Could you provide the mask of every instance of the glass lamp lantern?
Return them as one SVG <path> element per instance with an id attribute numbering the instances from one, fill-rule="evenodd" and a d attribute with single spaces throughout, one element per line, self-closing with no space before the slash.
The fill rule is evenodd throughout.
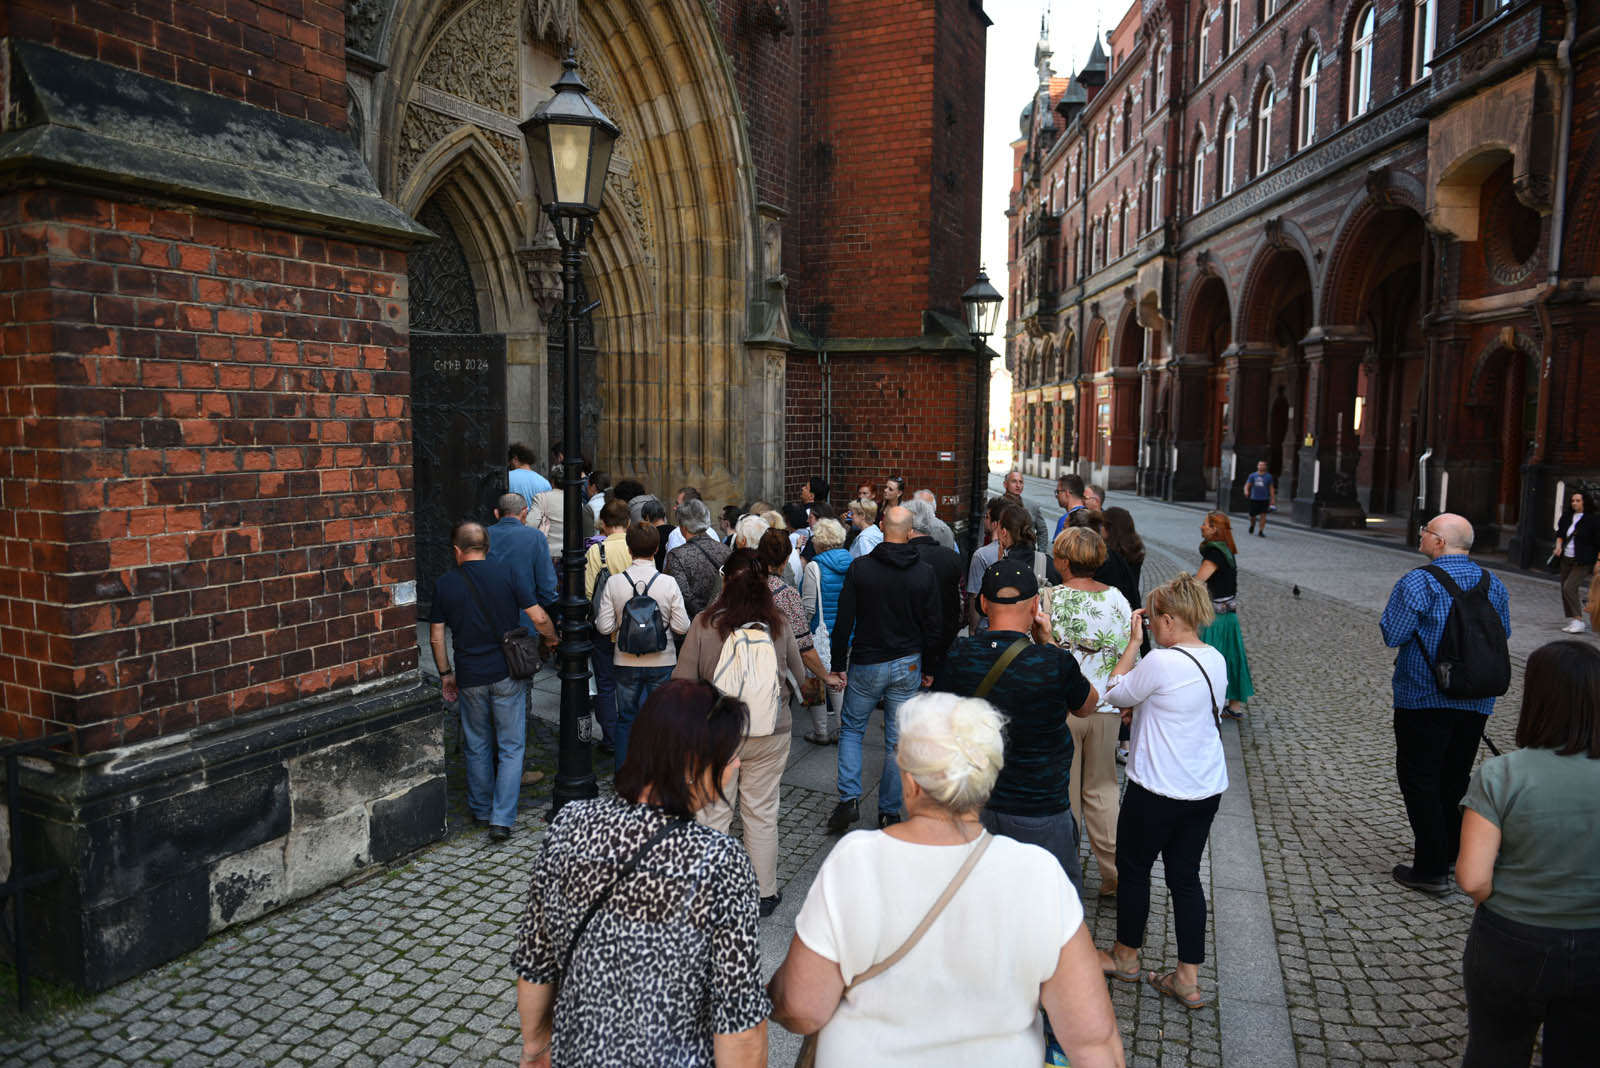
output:
<path id="1" fill-rule="evenodd" d="M 985 271 L 981 269 L 976 282 L 963 294 L 962 299 L 969 333 L 976 337 L 988 338 L 996 332 L 1002 296 L 991 284 Z"/>
<path id="2" fill-rule="evenodd" d="M 535 189 L 540 204 L 551 217 L 591 217 L 599 213 L 609 162 L 621 130 L 595 105 L 579 75 L 575 55 L 571 51 L 563 62 L 564 72 L 552 86 L 555 95 L 540 104 L 520 126 L 528 152 Z"/>

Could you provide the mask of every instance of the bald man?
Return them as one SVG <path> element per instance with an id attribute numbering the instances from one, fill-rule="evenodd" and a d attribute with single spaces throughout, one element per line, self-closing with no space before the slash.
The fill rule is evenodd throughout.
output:
<path id="1" fill-rule="evenodd" d="M 1397 776 L 1414 836 L 1413 863 L 1394 865 L 1392 876 L 1402 887 L 1439 895 L 1449 892 L 1448 869 L 1459 851 L 1460 829 L 1459 803 L 1469 783 L 1473 761 L 1495 698 L 1451 698 L 1440 691 L 1432 670 L 1454 598 L 1432 571 L 1437 567 L 1460 591 L 1470 591 L 1487 577 L 1489 599 L 1508 638 L 1510 634 L 1507 590 L 1497 578 L 1469 559 L 1474 533 L 1470 522 L 1458 515 L 1443 512 L 1421 528 L 1419 549 L 1432 563 L 1406 572 L 1393 589 L 1380 623 L 1386 645 L 1398 649 L 1392 683 Z"/>

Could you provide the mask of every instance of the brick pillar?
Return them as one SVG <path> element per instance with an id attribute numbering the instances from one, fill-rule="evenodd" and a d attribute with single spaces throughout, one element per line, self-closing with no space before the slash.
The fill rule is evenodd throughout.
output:
<path id="1" fill-rule="evenodd" d="M 1244 491 L 1244 481 L 1255 469 L 1257 461 L 1266 458 L 1269 410 L 1269 387 L 1275 350 L 1240 345 L 1230 348 L 1223 358 L 1228 371 L 1229 413 L 1222 446 L 1216 503 L 1219 510 L 1230 512 L 1244 511 L 1247 507 Z"/>
<path id="2" fill-rule="evenodd" d="M 1356 494 L 1356 473 L 1359 460 L 1359 443 L 1353 429 L 1354 399 L 1360 364 L 1370 346 L 1370 340 L 1352 331 L 1326 326 L 1304 339 L 1308 378 L 1306 432 L 1298 450 L 1299 476 L 1292 514 L 1297 522 L 1320 527 L 1362 528 L 1366 517 Z"/>

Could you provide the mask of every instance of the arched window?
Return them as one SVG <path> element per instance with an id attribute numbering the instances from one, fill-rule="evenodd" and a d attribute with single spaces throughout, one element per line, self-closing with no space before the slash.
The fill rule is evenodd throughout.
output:
<path id="1" fill-rule="evenodd" d="M 1208 65 L 1208 54 L 1207 22 L 1206 15 L 1202 13 L 1196 32 L 1196 73 L 1197 81 L 1204 78 Z"/>
<path id="2" fill-rule="evenodd" d="M 1120 256 L 1126 254 L 1129 250 L 1129 237 L 1128 224 L 1129 206 L 1126 198 L 1124 198 L 1121 205 L 1119 224 L 1118 251 Z"/>
<path id="3" fill-rule="evenodd" d="M 1156 56 L 1156 64 L 1154 81 L 1155 85 L 1154 97 L 1151 103 L 1151 113 L 1166 101 L 1167 95 L 1167 62 L 1169 47 L 1163 44 Z"/>
<path id="4" fill-rule="evenodd" d="M 1122 114 L 1122 121 L 1121 142 L 1123 151 L 1127 152 L 1131 147 L 1134 133 L 1134 103 L 1131 91 L 1125 92 Z"/>
<path id="5" fill-rule="evenodd" d="M 1226 196 L 1232 193 L 1235 187 L 1236 161 L 1236 116 L 1230 107 L 1225 111 L 1221 121 L 1222 141 L 1220 168 L 1220 196 Z"/>
<path id="6" fill-rule="evenodd" d="M 1352 27 L 1348 115 L 1353 119 L 1369 110 L 1372 100 L 1372 68 L 1374 48 L 1375 12 L 1373 4 L 1368 3 L 1359 12 Z"/>
<path id="7" fill-rule="evenodd" d="M 1410 82 L 1414 84 L 1429 75 L 1428 65 L 1434 53 L 1436 24 L 1436 0 L 1412 0 L 1411 49 L 1411 61 Z"/>
<path id="8" fill-rule="evenodd" d="M 1095 144 L 1095 162 L 1093 174 L 1097 177 L 1104 173 L 1107 160 L 1106 150 L 1108 133 L 1106 127 L 1102 126 L 1097 130 Z"/>
<path id="9" fill-rule="evenodd" d="M 1203 134 L 1197 134 L 1194 144 L 1192 159 L 1192 192 L 1191 196 L 1192 212 L 1197 214 L 1204 208 L 1204 145 Z"/>
<path id="10" fill-rule="evenodd" d="M 1260 88 L 1256 103 L 1255 134 L 1256 139 L 1254 169 L 1254 175 L 1259 176 L 1265 173 L 1271 166 L 1272 128 L 1272 111 L 1275 97 L 1274 88 L 1270 81 Z"/>
<path id="11" fill-rule="evenodd" d="M 1300 69 L 1297 120 L 1297 146 L 1301 149 L 1308 147 L 1316 138 L 1317 86 L 1321 58 L 1315 49 L 1311 49 L 1305 56 Z"/>
<path id="12" fill-rule="evenodd" d="M 1096 338 L 1094 352 L 1094 361 L 1093 366 L 1096 373 L 1110 370 L 1110 338 L 1109 333 L 1102 324 Z"/>
<path id="13" fill-rule="evenodd" d="M 1241 0 L 1225 0 L 1224 19 L 1224 40 L 1222 54 L 1230 54 L 1237 48 L 1240 35 Z"/>
<path id="14" fill-rule="evenodd" d="M 1165 213 L 1163 197 L 1163 178 L 1164 164 L 1159 150 L 1155 155 L 1151 166 L 1147 214 L 1148 228 L 1153 230 L 1165 222 Z"/>

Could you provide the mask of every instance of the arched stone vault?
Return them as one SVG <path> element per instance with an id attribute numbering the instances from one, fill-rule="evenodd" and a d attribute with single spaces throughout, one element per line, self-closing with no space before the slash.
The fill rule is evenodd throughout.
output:
<path id="1" fill-rule="evenodd" d="M 547 227 L 534 204 L 516 125 L 548 91 L 548 78 L 530 77 L 530 67 L 551 64 L 573 34 L 583 76 L 597 102 L 623 131 L 584 264 L 599 354 L 598 379 L 602 412 L 598 463 L 615 474 L 637 475 L 664 492 L 690 481 L 711 499 L 744 497 L 746 421 L 757 416 L 745 396 L 749 375 L 745 342 L 751 281 L 760 270 L 749 150 L 726 60 L 704 5 L 659 0 L 401 0 L 381 45 L 388 68 L 375 82 L 375 170 L 387 196 L 414 212 L 436 191 L 444 197 L 473 256 L 485 327 L 513 335 L 509 363 L 531 365 L 535 383 L 544 377 L 545 325 L 552 299 Z"/>

